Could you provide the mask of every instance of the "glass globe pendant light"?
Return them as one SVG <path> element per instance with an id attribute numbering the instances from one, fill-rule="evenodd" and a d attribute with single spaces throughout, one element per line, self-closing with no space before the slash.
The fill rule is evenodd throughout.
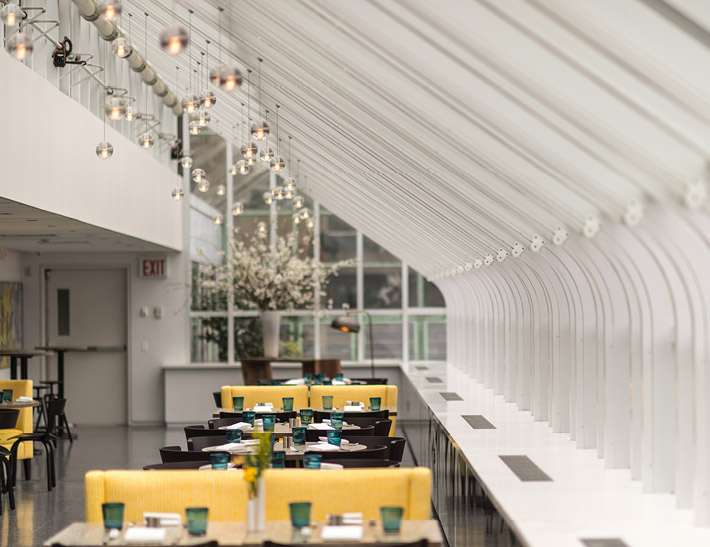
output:
<path id="1" fill-rule="evenodd" d="M 204 193 L 208 191 L 210 186 L 210 184 L 206 178 L 204 178 L 199 182 L 197 184 L 197 188 L 200 192 Z"/>
<path id="2" fill-rule="evenodd" d="M 181 165 L 184 169 L 188 169 L 192 167 L 193 161 L 192 157 L 188 155 L 181 157 Z"/>
<path id="3" fill-rule="evenodd" d="M 147 132 L 142 133 L 138 138 L 138 142 L 141 147 L 145 149 L 149 149 L 154 145 L 155 141 L 154 137 L 151 133 Z"/>
<path id="4" fill-rule="evenodd" d="M 141 147 L 145 149 L 149 149 L 155 144 L 155 137 L 149 132 L 148 125 L 148 120 L 146 115 L 144 132 L 138 136 L 138 142 Z M 145 60 L 147 63 L 148 39 L 148 13 L 145 13 Z M 148 111 L 147 106 L 150 104 L 148 100 L 148 86 L 145 86 L 145 97 L 146 111 Z"/>
<path id="5" fill-rule="evenodd" d="M 20 31 L 12 36 L 7 42 L 7 51 L 17 59 L 21 61 L 29 57 L 33 51 L 33 40 L 27 33 Z"/>
<path id="6" fill-rule="evenodd" d="M 300 224 L 301 220 L 299 215 L 298 213 L 294 213 L 292 216 L 293 223 L 297 225 Z"/>
<path id="7" fill-rule="evenodd" d="M 206 109 L 202 108 L 197 112 L 195 119 L 197 121 L 200 128 L 204 128 L 210 123 L 211 117 Z"/>
<path id="8" fill-rule="evenodd" d="M 111 21 L 121 14 L 122 10 L 122 4 L 121 0 L 104 0 L 98 4 L 98 10 L 100 15 L 104 17 L 107 21 Z"/>
<path id="9" fill-rule="evenodd" d="M 286 164 L 283 158 L 279 155 L 280 141 L 278 136 L 279 134 L 279 110 L 280 106 L 276 104 L 276 111 L 277 117 L 276 128 L 277 148 L 277 152 L 275 156 L 270 160 L 270 166 L 271 170 L 278 173 L 284 169 Z"/>
<path id="10" fill-rule="evenodd" d="M 260 152 L 259 156 L 262 162 L 269 164 L 274 155 L 273 149 L 268 145 L 268 136 L 263 140 L 264 144 Z M 267 108 L 265 111 L 265 120 L 268 125 L 268 116 L 269 112 Z"/>
<path id="11" fill-rule="evenodd" d="M 301 196 L 295 196 L 293 200 L 293 204 L 296 209 L 301 209 L 304 205 L 304 198 Z"/>
<path id="12" fill-rule="evenodd" d="M 191 172 L 192 179 L 195 183 L 199 183 L 206 178 L 206 174 L 204 170 L 200 168 L 196 168 Z"/>
<path id="13" fill-rule="evenodd" d="M 280 201 L 284 199 L 284 191 L 283 187 L 279 186 L 275 186 L 271 191 L 272 195 L 274 199 Z"/>
<path id="14" fill-rule="evenodd" d="M 97 145 L 96 150 L 96 155 L 101 159 L 108 159 L 112 156 L 114 151 L 113 147 L 110 143 L 106 141 L 102 141 Z"/>
<path id="15" fill-rule="evenodd" d="M 216 192 L 218 196 L 224 196 L 226 192 L 226 189 L 224 185 L 219 185 L 217 188 Z"/>
<path id="16" fill-rule="evenodd" d="M 131 122 L 135 120 L 137 116 L 138 113 L 136 108 L 132 106 L 127 106 L 126 108 L 124 118 L 125 116 L 126 121 Z"/>
<path id="17" fill-rule="evenodd" d="M 218 25 L 219 29 L 218 48 L 218 64 L 209 73 L 209 78 L 212 83 L 228 92 L 231 92 L 238 87 L 242 85 L 242 75 L 240 71 L 234 67 L 221 62 L 221 19 L 223 8 L 218 6 L 219 16 Z"/>
<path id="18" fill-rule="evenodd" d="M 250 130 L 252 138 L 261 141 L 267 138 L 270 132 L 269 126 L 266 120 L 257 120 L 250 125 Z M 258 107 L 259 114 L 261 111 L 261 64 L 263 60 L 262 58 L 258 58 L 259 64 Z"/>
<path id="19" fill-rule="evenodd" d="M 237 172 L 241 175 L 245 175 L 249 173 L 250 171 L 250 167 L 249 163 L 245 160 L 239 160 L 236 164 L 236 168 Z"/>
<path id="20" fill-rule="evenodd" d="M 201 132 L 201 128 L 197 120 L 193 120 L 188 124 L 188 128 L 191 135 L 197 135 Z"/>
<path id="21" fill-rule="evenodd" d="M 222 225 L 224 221 L 224 219 L 223 215 L 219 214 L 215 217 L 214 221 L 216 225 Z"/>
<path id="22" fill-rule="evenodd" d="M 286 189 L 284 186 L 284 199 L 285 199 L 289 200 L 293 198 L 295 194 L 294 195 L 294 190 Z"/>
<path id="23" fill-rule="evenodd" d="M 120 58 L 125 58 L 129 56 L 132 52 L 132 48 L 130 44 L 126 38 L 122 37 L 118 37 L 113 41 L 112 46 L 112 50 L 115 55 Z"/>
<path id="24" fill-rule="evenodd" d="M 187 46 L 189 42 L 189 37 L 187 31 L 180 24 L 172 23 L 165 28 L 160 34 L 159 39 L 161 48 L 167 53 L 173 56 L 180 54 Z M 190 17 L 192 13 L 192 10 L 190 10 Z"/>
<path id="25" fill-rule="evenodd" d="M 267 227 L 266 222 L 262 221 L 261 220 L 258 224 L 257 222 L 256 231 L 258 236 L 261 237 L 266 237 L 267 233 Z"/>
<path id="26" fill-rule="evenodd" d="M 200 96 L 200 100 L 203 108 L 207 109 L 212 108 L 215 104 L 217 99 L 215 93 L 210 90 L 204 90 Z"/>
<path id="27" fill-rule="evenodd" d="M 104 109 L 105 113 L 111 120 L 116 121 L 120 120 L 125 114 L 127 106 L 126 102 L 123 98 L 119 97 L 111 97 L 105 104 Z"/>
<path id="28" fill-rule="evenodd" d="M 0 20 L 4 24 L 9 27 L 13 27 L 19 23 L 24 17 L 24 12 L 18 4 L 12 2 L 8 2 L 0 11 Z"/>
<path id="29" fill-rule="evenodd" d="M 235 216 L 241 215 L 244 211 L 244 206 L 242 202 L 237 202 L 233 204 L 232 210 L 232 214 Z"/>
<path id="30" fill-rule="evenodd" d="M 177 201 L 180 201 L 184 196 L 184 191 L 182 188 L 176 187 L 176 188 L 172 190 L 171 194 L 173 199 Z"/>
<path id="31" fill-rule="evenodd" d="M 299 215 L 302 220 L 306 220 L 310 218 L 311 216 L 310 210 L 307 208 L 303 208 L 299 211 Z"/>
<path id="32" fill-rule="evenodd" d="M 263 196 L 264 201 L 267 205 L 271 205 L 273 202 L 273 197 L 272 192 L 268 190 L 264 192 L 262 198 Z"/>
<path id="33" fill-rule="evenodd" d="M 199 107 L 200 103 L 200 99 L 195 93 L 189 93 L 182 99 L 181 104 L 184 110 L 189 114 L 195 114 Z"/>
<path id="34" fill-rule="evenodd" d="M 259 152 L 257 145 L 252 141 L 245 141 L 241 147 L 241 153 L 244 158 L 247 159 L 255 158 Z"/>

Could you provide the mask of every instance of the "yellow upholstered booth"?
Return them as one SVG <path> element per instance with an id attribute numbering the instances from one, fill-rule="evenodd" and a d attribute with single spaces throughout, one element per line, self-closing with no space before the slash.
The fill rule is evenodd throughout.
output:
<path id="1" fill-rule="evenodd" d="M 29 408 L 20 409 L 17 424 L 15 429 L 8 429 L 0 430 L 0 445 L 10 450 L 14 441 L 8 440 L 12 437 L 25 433 L 33 433 L 33 410 L 30 406 Z M 21 396 L 33 398 L 33 384 L 31 380 L 0 380 L 0 392 L 4 389 L 13 389 L 13 400 Z M 23 459 L 32 458 L 33 452 L 33 442 L 23 442 L 20 446 L 18 452 L 18 459 Z"/>
<path id="2" fill-rule="evenodd" d="M 397 386 L 391 385 L 346 385 L 342 386 L 322 385 L 313 385 L 310 390 L 310 395 L 311 405 L 315 407 L 322 405 L 322 395 L 333 395 L 333 406 L 343 407 L 347 401 L 358 401 L 363 402 L 367 407 L 370 397 L 381 397 L 381 407 L 397 407 Z M 394 435 L 396 419 L 395 416 L 391 416 L 392 424 L 390 435 Z"/>
<path id="3" fill-rule="evenodd" d="M 266 494 L 266 519 L 273 521 L 289 521 L 288 503 L 295 501 L 309 501 L 313 502 L 312 515 L 313 520 L 324 520 L 329 513 L 362 512 L 365 519 L 379 519 L 379 507 L 387 505 L 404 506 L 404 519 L 423 520 L 430 518 L 431 496 L 431 470 L 421 468 L 392 468 L 350 469 L 322 472 L 297 469 L 268 469 L 264 475 Z M 141 522 L 145 511 L 174 512 L 183 515 L 186 507 L 204 506 L 209 508 L 209 519 L 215 521 L 246 521 L 247 484 L 243 479 L 243 471 L 176 471 L 170 470 L 142 471 L 123 470 L 119 471 L 90 471 L 85 478 L 86 521 L 91 522 L 102 522 L 101 504 L 105 502 L 125 502 L 125 521 Z"/>
<path id="4" fill-rule="evenodd" d="M 244 396 L 244 408 L 250 408 L 259 402 L 272 403 L 275 408 L 281 408 L 283 397 L 294 397 L 294 409 L 308 407 L 309 403 L 307 386 L 243 386 L 222 386 L 221 391 L 221 402 L 222 408 L 229 409 L 233 408 L 233 397 Z"/>

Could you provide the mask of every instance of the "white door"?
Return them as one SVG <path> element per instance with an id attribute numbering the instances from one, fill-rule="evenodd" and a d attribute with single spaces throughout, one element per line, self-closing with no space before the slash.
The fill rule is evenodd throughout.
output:
<path id="1" fill-rule="evenodd" d="M 70 422 L 82 425 L 111 425 L 127 423 L 127 306 L 126 269 L 75 269 L 51 268 L 46 271 L 46 345 L 85 346 L 95 346 L 99 350 L 87 352 L 66 352 L 65 357 L 64 393 L 67 400 L 66 413 Z M 56 358 L 49 358 L 49 379 L 57 379 Z"/>

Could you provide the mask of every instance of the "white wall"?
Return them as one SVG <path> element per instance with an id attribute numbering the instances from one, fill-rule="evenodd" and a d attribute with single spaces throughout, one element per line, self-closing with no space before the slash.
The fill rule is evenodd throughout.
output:
<path id="1" fill-rule="evenodd" d="M 9 250 L 0 250 L 0 281 L 7 282 L 17 282 L 21 281 L 21 267 L 20 252 Z M 0 379 L 10 379 L 10 373 L 9 368 L 0 370 Z"/>

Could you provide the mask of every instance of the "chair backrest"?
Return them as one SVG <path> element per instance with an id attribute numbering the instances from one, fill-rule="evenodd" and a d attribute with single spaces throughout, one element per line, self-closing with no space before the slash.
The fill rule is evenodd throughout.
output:
<path id="1" fill-rule="evenodd" d="M 210 462 L 210 452 L 192 451 L 182 451 L 180 446 L 168 446 L 159 449 L 162 463 L 176 462 L 197 461 L 201 461 Z"/>
<path id="2" fill-rule="evenodd" d="M 351 459 L 353 460 L 342 459 L 338 461 L 323 460 L 323 463 L 332 463 L 341 465 L 345 468 L 365 468 L 400 467 L 400 462 L 393 461 L 388 459 L 367 459 L 364 458 L 360 459 Z"/>
<path id="3" fill-rule="evenodd" d="M 374 424 L 379 420 L 383 420 L 389 418 L 389 411 L 387 410 L 372 412 L 373 411 L 350 412 L 344 412 L 344 421 L 355 423 L 352 419 L 358 419 L 361 423 L 365 423 L 366 420 L 370 420 L 367 425 Z M 323 411 L 315 410 L 313 417 L 314 422 L 319 423 L 323 421 L 323 419 L 329 419 L 331 412 L 329 411 Z"/>
<path id="4" fill-rule="evenodd" d="M 214 393 L 213 391 L 213 396 L 214 402 L 217 408 L 221 408 L 221 391 L 215 391 Z"/>
<path id="5" fill-rule="evenodd" d="M 202 451 L 203 448 L 211 446 L 218 446 L 227 443 L 226 433 L 220 431 L 218 435 L 194 437 L 187 441 L 187 447 L 188 451 Z"/>
<path id="6" fill-rule="evenodd" d="M 378 420 L 374 425 L 374 430 L 375 428 L 374 434 L 380 436 L 388 436 L 392 434 L 391 430 L 392 428 L 392 420 L 388 419 L 383 420 Z"/>
<path id="7" fill-rule="evenodd" d="M 387 446 L 379 446 L 377 447 L 369 448 L 362 450 L 343 452 L 331 452 L 327 453 L 327 460 L 337 462 L 340 460 L 363 459 L 386 459 L 388 448 Z M 319 454 L 323 455 L 325 453 L 318 451 L 310 451 L 306 450 L 305 454 Z"/>
<path id="8" fill-rule="evenodd" d="M 341 433 L 341 438 L 349 440 L 352 437 L 371 437 L 374 433 L 374 426 L 366 426 L 359 429 L 350 430 L 348 429 L 343 429 Z M 325 430 L 306 429 L 306 442 L 317 442 L 320 437 L 325 437 L 327 434 Z"/>
<path id="9" fill-rule="evenodd" d="M 174 462 L 154 464 L 144 466 L 142 470 L 167 470 L 194 469 L 198 469 L 203 466 L 206 465 L 205 461 L 187 461 L 185 462 Z"/>
<path id="10" fill-rule="evenodd" d="M 240 396 L 244 396 L 244 408 L 252 408 L 256 403 L 260 402 L 273 403 L 275 410 L 282 407 L 282 397 L 294 397 L 294 409 L 309 407 L 308 387 L 304 385 L 300 386 L 281 385 L 273 386 L 255 386 L 222 386 L 222 408 L 227 409 L 233 409 L 233 397 Z"/>
<path id="11" fill-rule="evenodd" d="M 384 385 L 388 384 L 388 378 L 351 378 L 351 382 L 360 384 L 371 385 Z"/>
<path id="12" fill-rule="evenodd" d="M 66 403 L 66 399 L 58 398 L 50 399 L 46 402 L 47 414 L 47 427 L 45 431 L 45 437 L 47 438 L 54 433 L 54 429 L 56 428 L 57 420 L 64 412 Z"/>
<path id="13" fill-rule="evenodd" d="M 218 429 L 221 427 L 231 425 L 237 423 L 241 421 L 241 413 L 237 416 L 233 417 L 220 418 L 212 419 L 208 420 L 208 429 L 211 430 Z"/>
<path id="14" fill-rule="evenodd" d="M 16 427 L 19 416 L 20 410 L 18 409 L 0 409 L 0 429 L 13 429 Z"/>
<path id="15" fill-rule="evenodd" d="M 378 436 L 352 436 L 347 439 L 351 442 L 362 444 L 368 447 L 372 447 L 384 445 L 388 447 L 387 459 L 394 461 L 401 462 L 406 444 L 406 439 L 402 437 Z"/>
<path id="16" fill-rule="evenodd" d="M 385 385 L 347 385 L 339 386 L 315 385 L 311 386 L 310 393 L 311 400 L 315 406 L 319 406 L 323 395 L 333 395 L 334 399 L 333 404 L 339 407 L 344 407 L 347 401 L 360 401 L 369 404 L 370 397 L 380 397 L 382 407 L 397 407 L 397 386 Z"/>

